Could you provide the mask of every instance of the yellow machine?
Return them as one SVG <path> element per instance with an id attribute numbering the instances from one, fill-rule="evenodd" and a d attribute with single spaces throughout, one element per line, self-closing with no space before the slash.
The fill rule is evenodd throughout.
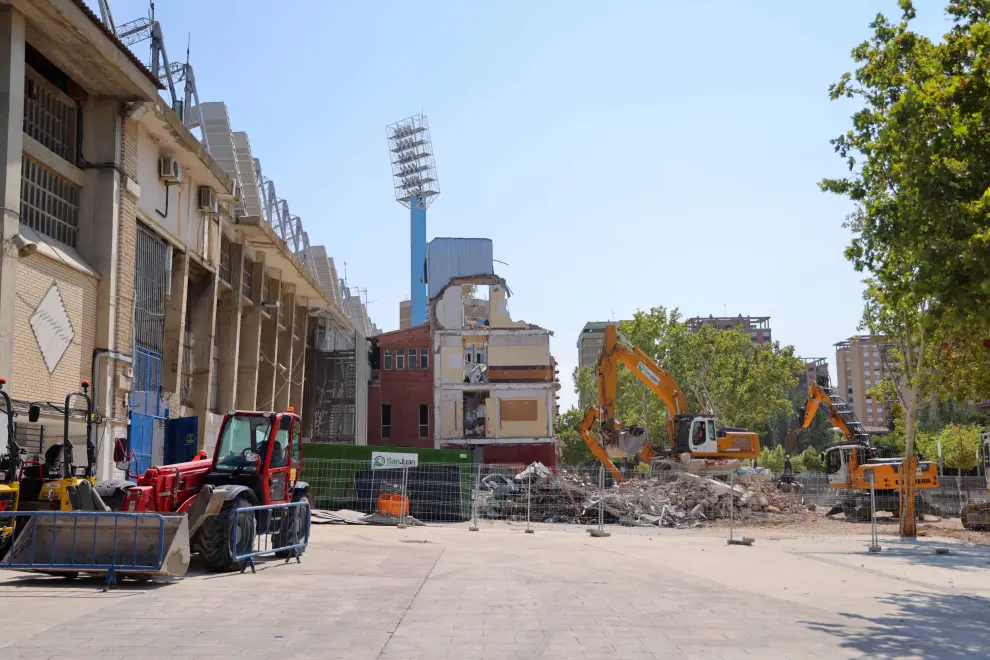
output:
<path id="1" fill-rule="evenodd" d="M 685 396 L 671 375 L 659 366 L 647 355 L 619 334 L 615 325 L 611 324 L 605 327 L 604 341 L 596 369 L 598 389 L 598 404 L 588 409 L 578 429 L 592 453 L 620 481 L 624 477 L 610 459 L 634 455 L 651 464 L 656 459 L 685 462 L 691 459 L 700 459 L 699 464 L 716 460 L 756 458 L 759 454 L 759 440 L 757 434 L 741 429 L 719 428 L 713 414 L 689 414 Z M 667 427 L 674 444 L 672 450 L 663 451 L 655 449 L 646 443 L 644 429 L 625 426 L 615 419 L 616 410 L 617 373 L 620 364 L 624 364 L 632 373 L 663 401 L 667 411 Z"/>
<path id="2" fill-rule="evenodd" d="M 5 379 L 0 378 L 0 398 L 3 404 L 2 412 L 6 415 L 7 448 L 5 453 L 0 454 L 0 558 L 2 558 L 12 538 L 14 530 L 14 517 L 3 517 L 4 512 L 18 510 L 19 498 L 19 484 L 17 479 L 20 463 L 20 449 L 15 440 L 14 433 L 12 402 L 7 392 L 2 389 L 6 383 Z"/>
<path id="3" fill-rule="evenodd" d="M 961 516 L 964 528 L 971 530 L 990 531 L 990 503 L 985 502 L 968 504 L 963 508 Z M 981 453 L 985 476 L 987 480 L 988 492 L 990 492 L 990 430 L 982 432 L 981 443 Z"/>
<path id="4" fill-rule="evenodd" d="M 50 403 L 46 404 L 63 413 L 63 441 L 47 447 L 43 456 L 33 460 L 22 460 L 18 480 L 20 484 L 19 510 L 25 511 L 38 510 L 74 510 L 72 499 L 80 482 L 86 480 L 95 486 L 96 449 L 92 432 L 94 419 L 88 381 L 81 381 L 81 391 L 67 394 L 62 408 Z M 72 401 L 81 397 L 85 402 L 86 434 L 86 446 L 85 463 L 80 466 L 75 463 L 74 446 L 70 439 L 69 429 Z M 36 422 L 40 415 L 40 404 L 31 404 L 29 411 L 29 422 Z"/>
<path id="5" fill-rule="evenodd" d="M 844 433 L 844 440 L 826 447 L 824 454 L 826 471 L 830 488 L 849 490 L 835 511 L 840 508 L 848 520 L 867 521 L 871 518 L 870 496 L 871 483 L 875 482 L 876 507 L 878 511 L 887 511 L 900 516 L 900 491 L 902 487 L 902 469 L 905 464 L 914 466 L 915 474 L 912 486 L 917 489 L 937 488 L 939 484 L 937 464 L 931 461 L 920 461 L 915 457 L 880 458 L 870 436 L 856 417 L 851 405 L 843 401 L 825 375 L 817 381 L 809 380 L 807 401 L 802 413 L 800 425 L 789 434 L 785 447 L 788 454 L 794 450 L 798 433 L 809 427 L 819 408 L 827 413 L 831 424 Z M 914 507 L 908 509 L 939 515 L 936 508 L 916 494 Z"/>

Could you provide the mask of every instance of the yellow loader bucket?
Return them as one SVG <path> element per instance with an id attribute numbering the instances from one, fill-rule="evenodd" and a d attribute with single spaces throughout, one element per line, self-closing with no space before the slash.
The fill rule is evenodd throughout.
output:
<path id="1" fill-rule="evenodd" d="M 16 537 L 9 551 L 0 563 L 0 569 L 62 574 L 107 574 L 107 585 L 114 584 L 116 576 L 183 577 L 187 571 L 190 559 L 190 534 L 186 515 L 163 515 L 155 513 L 106 512 L 98 511 L 39 511 L 41 512 L 15 512 Z"/>

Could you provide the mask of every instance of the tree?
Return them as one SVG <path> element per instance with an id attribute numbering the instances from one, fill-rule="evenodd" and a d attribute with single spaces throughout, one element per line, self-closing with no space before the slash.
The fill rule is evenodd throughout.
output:
<path id="1" fill-rule="evenodd" d="M 560 444 L 562 448 L 562 462 L 566 465 L 578 465 L 594 459 L 586 444 L 579 434 L 577 428 L 583 416 L 582 411 L 576 408 L 572 408 L 557 416 L 554 421 L 554 437 Z"/>
<path id="2" fill-rule="evenodd" d="M 852 55 L 858 66 L 854 74 L 846 73 L 830 89 L 831 99 L 859 99 L 864 106 L 852 116 L 852 129 L 831 141 L 837 153 L 845 160 L 851 173 L 846 177 L 821 181 L 822 190 L 848 197 L 856 206 L 846 221 L 854 236 L 845 254 L 858 271 L 868 273 L 863 327 L 891 342 L 894 389 L 903 408 L 905 456 L 913 456 L 919 410 L 947 388 L 965 390 L 975 382 L 956 373 L 948 356 L 951 340 L 968 336 L 960 328 L 986 328 L 990 312 L 990 229 L 986 221 L 990 207 L 990 116 L 984 109 L 990 92 L 990 7 L 985 0 L 951 0 L 946 10 L 955 24 L 939 45 L 909 29 L 916 12 L 911 0 L 900 0 L 901 20 L 895 25 L 880 13 L 871 25 L 873 36 L 853 49 Z M 914 536 L 914 516 L 901 514 L 901 535 Z M 903 498 L 908 507 L 914 498 Z"/>
<path id="3" fill-rule="evenodd" d="M 976 425 L 959 425 L 951 424 L 944 427 L 940 431 L 929 433 L 919 433 L 917 445 L 919 450 L 926 459 L 934 461 L 938 459 L 938 448 L 941 443 L 944 468 L 970 470 L 978 464 L 981 438 L 981 428 Z"/>

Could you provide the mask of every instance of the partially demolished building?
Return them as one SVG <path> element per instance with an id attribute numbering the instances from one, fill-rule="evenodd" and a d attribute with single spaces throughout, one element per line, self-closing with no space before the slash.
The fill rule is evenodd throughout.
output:
<path id="1" fill-rule="evenodd" d="M 494 273 L 491 241 L 487 239 L 437 238 L 428 245 L 426 271 L 429 294 L 429 321 L 433 355 L 434 409 L 434 447 L 473 449 L 476 462 L 521 464 L 539 461 L 547 465 L 555 465 L 557 454 L 553 438 L 557 384 L 555 364 L 549 349 L 550 330 L 510 318 L 506 300 L 511 293 L 505 281 Z"/>

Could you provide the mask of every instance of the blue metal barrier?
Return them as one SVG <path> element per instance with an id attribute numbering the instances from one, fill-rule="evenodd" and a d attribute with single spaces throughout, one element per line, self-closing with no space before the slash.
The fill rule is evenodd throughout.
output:
<path id="1" fill-rule="evenodd" d="M 161 514 L 151 513 L 76 511 L 22 511 L 4 513 L 4 517 L 13 517 L 15 524 L 15 536 L 6 555 L 0 562 L 0 569 L 62 574 L 89 573 L 106 573 L 105 591 L 116 582 L 116 573 L 168 573 L 164 566 L 167 557 L 166 520 Z M 175 540 L 178 520 L 169 524 L 170 543 Z"/>
<path id="2" fill-rule="evenodd" d="M 301 501 L 289 503 L 242 507 L 235 509 L 233 515 L 232 554 L 235 562 L 247 561 L 241 570 L 242 574 L 249 566 L 254 574 L 256 570 L 254 557 L 279 553 L 284 554 L 286 564 L 294 557 L 301 564 L 301 555 L 309 543 L 311 519 L 309 501 Z M 245 524 L 246 535 L 244 539 L 240 538 L 242 517 L 246 517 Z M 250 538 L 250 543 L 245 543 L 248 534 Z"/>

